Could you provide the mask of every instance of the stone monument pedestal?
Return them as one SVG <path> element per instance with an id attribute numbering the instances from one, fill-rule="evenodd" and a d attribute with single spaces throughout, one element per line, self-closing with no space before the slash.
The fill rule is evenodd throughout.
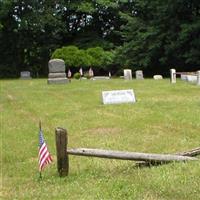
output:
<path id="1" fill-rule="evenodd" d="M 48 84 L 65 84 L 69 82 L 70 81 L 66 78 L 49 78 L 48 80 Z"/>
<path id="2" fill-rule="evenodd" d="M 47 83 L 50 84 L 65 84 L 69 82 L 69 81 L 66 76 L 65 69 L 65 64 L 63 60 L 59 59 L 53 59 L 51 60 L 50 60 L 48 64 L 49 70 L 48 79 Z"/>

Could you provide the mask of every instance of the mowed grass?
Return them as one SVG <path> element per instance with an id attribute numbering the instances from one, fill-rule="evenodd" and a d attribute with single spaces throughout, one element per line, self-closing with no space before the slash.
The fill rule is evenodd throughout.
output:
<path id="1" fill-rule="evenodd" d="M 56 170 L 55 127 L 62 127 L 67 129 L 69 137 L 69 147 L 84 147 L 143 152 L 162 153 L 173 153 L 188 150 L 200 146 L 200 87 L 180 81 L 172 85 L 168 79 L 156 81 L 149 79 L 138 81 L 134 80 L 129 82 L 119 79 L 104 81 L 74 80 L 68 85 L 47 85 L 47 79 L 31 80 L 1 80 L 1 102 L 0 106 L 1 116 L 1 165 L 2 173 L 0 199 L 38 199 L 103 200 L 141 199 L 154 200 L 177 200 L 200 199 L 200 162 L 193 161 L 188 163 L 175 163 L 149 168 L 137 168 L 134 161 L 126 161 L 70 156 L 70 169 L 69 176 L 64 178 L 59 177 Z M 103 105 L 101 98 L 101 91 L 114 89 L 134 89 L 137 101 L 135 104 Z M 40 119 L 42 123 L 42 127 L 49 150 L 53 156 L 54 162 L 44 170 L 42 180 L 38 180 L 38 125 Z"/>

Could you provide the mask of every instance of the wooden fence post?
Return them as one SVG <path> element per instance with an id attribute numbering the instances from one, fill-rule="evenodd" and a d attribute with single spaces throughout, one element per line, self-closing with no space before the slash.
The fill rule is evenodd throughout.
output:
<path id="1" fill-rule="evenodd" d="M 67 145 L 68 141 L 67 137 L 67 133 L 66 129 L 60 128 L 56 128 L 55 131 L 56 142 L 57 160 L 57 169 L 60 177 L 63 177 L 68 175 L 69 169 L 69 161 L 67 151 Z"/>

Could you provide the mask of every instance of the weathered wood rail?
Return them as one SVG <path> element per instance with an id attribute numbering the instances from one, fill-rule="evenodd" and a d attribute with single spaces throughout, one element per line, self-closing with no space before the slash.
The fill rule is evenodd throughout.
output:
<path id="1" fill-rule="evenodd" d="M 195 148 L 187 151 L 181 152 L 179 152 L 171 155 L 177 155 L 186 156 L 193 157 L 199 155 L 200 155 L 200 147 L 197 147 L 199 148 Z M 141 166 L 139 167 L 146 166 L 152 166 L 164 164 L 168 163 L 169 162 L 155 161 L 157 162 L 153 161 L 140 161 L 135 163 L 137 164 L 135 165 Z"/>
<path id="2" fill-rule="evenodd" d="M 178 154 L 157 154 L 133 152 L 120 151 L 108 150 L 99 149 L 83 148 L 68 149 L 67 146 L 68 139 L 67 138 L 67 132 L 65 129 L 61 128 L 56 128 L 55 133 L 56 140 L 57 160 L 57 169 L 60 176 L 67 176 L 69 172 L 69 162 L 68 155 L 84 156 L 91 157 L 95 157 L 112 159 L 131 160 L 138 161 L 142 161 L 148 163 L 166 163 L 174 161 L 176 162 L 185 161 L 190 161 L 199 160 L 196 158 L 191 157 L 191 155 L 196 155 L 200 153 L 200 148 L 194 149 L 188 152 L 184 152 L 182 155 Z"/>
<path id="3" fill-rule="evenodd" d="M 149 153 L 129 152 L 124 151 L 108 150 L 98 149 L 82 148 L 78 148 L 76 149 L 67 149 L 67 153 L 73 155 L 81 156 L 96 157 L 112 159 L 130 160 L 139 161 L 152 161 L 157 162 L 161 161 L 162 162 L 177 161 L 181 161 L 196 160 L 196 158 L 185 156 L 178 155 L 164 154 L 153 154 Z"/>

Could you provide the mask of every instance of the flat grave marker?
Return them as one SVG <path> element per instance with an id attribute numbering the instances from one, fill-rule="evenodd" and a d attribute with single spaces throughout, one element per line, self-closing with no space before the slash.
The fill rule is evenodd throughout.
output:
<path id="1" fill-rule="evenodd" d="M 130 103 L 134 103 L 136 102 L 135 95 L 133 89 L 130 89 L 126 90 L 117 90 L 107 91 L 103 91 L 102 94 L 103 104 L 113 104 Z"/>
<path id="2" fill-rule="evenodd" d="M 90 79 L 92 80 L 109 80 L 111 78 L 108 76 L 95 76 Z"/>

